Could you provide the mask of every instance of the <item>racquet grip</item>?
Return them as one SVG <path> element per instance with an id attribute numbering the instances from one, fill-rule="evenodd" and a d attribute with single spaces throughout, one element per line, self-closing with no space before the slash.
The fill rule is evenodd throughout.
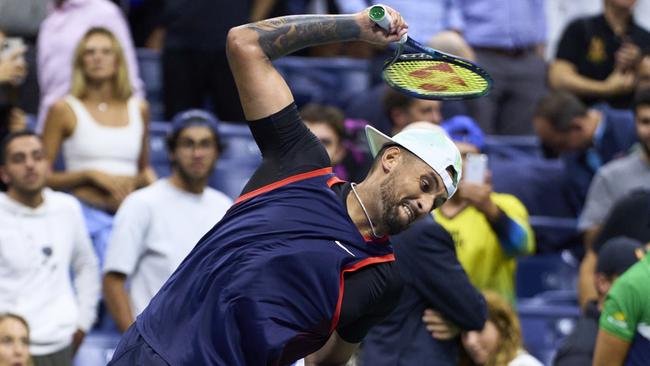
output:
<path id="1" fill-rule="evenodd" d="M 390 27 L 392 19 L 389 13 L 386 8 L 382 5 L 373 5 L 369 10 L 369 16 L 371 20 L 388 33 L 390 31 Z M 404 34 L 398 42 L 398 43 L 402 44 L 406 42 L 408 38 L 407 34 Z"/>

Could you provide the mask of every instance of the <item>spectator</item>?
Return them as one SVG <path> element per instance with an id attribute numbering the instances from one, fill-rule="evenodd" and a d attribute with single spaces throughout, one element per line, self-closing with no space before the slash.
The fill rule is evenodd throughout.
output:
<path id="1" fill-rule="evenodd" d="M 463 21 L 464 37 L 476 53 L 478 63 L 487 69 L 494 80 L 493 90 L 488 96 L 477 100 L 472 106 L 475 110 L 471 113 L 485 132 L 489 134 L 518 135 L 534 133 L 531 122 L 535 103 L 545 92 L 546 63 L 543 59 L 543 49 L 546 31 L 544 4 L 544 0 L 510 0 L 497 2 L 490 0 L 458 0 Z"/>
<path id="2" fill-rule="evenodd" d="M 17 107 L 17 92 L 16 88 L 22 83 L 27 74 L 27 69 L 23 55 L 26 51 L 24 47 L 18 48 L 10 48 L 4 32 L 0 29 L 0 140 L 10 132 L 19 130 L 24 128 L 26 124 L 25 117 L 23 111 Z"/>
<path id="3" fill-rule="evenodd" d="M 38 114 L 37 128 L 40 132 L 44 127 L 45 120 L 52 105 L 66 95 L 70 93 L 74 63 L 74 52 L 79 43 L 90 28 L 97 27 L 106 28 L 115 35 L 124 51 L 124 58 L 128 68 L 130 85 L 135 95 L 143 97 L 143 84 L 139 77 L 138 66 L 135 52 L 128 27 L 121 10 L 113 3 L 107 0 L 52 0 L 53 5 L 40 27 L 37 43 L 37 62 L 38 82 L 41 96 Z"/>
<path id="4" fill-rule="evenodd" d="M 568 25 L 561 37 L 555 61 L 550 65 L 549 80 L 553 88 L 567 90 L 577 95 L 589 106 L 603 101 L 615 108 L 625 109 L 631 105 L 635 79 L 635 70 L 643 54 L 650 50 L 650 34 L 635 23 L 632 13 L 636 0 L 604 0 L 604 10 L 602 14 L 576 19 Z"/>
<path id="5" fill-rule="evenodd" d="M 9 134 L 2 143 L 0 163 L 2 180 L 8 185 L 8 193 L 0 193 L 0 312 L 11 312 L 23 316 L 31 326 L 31 349 L 35 365 L 71 365 L 73 351 L 79 346 L 95 319 L 100 288 L 97 261 L 87 232 L 79 203 L 69 195 L 44 188 L 49 170 L 47 158 L 40 138 L 30 130 Z"/>
<path id="6" fill-rule="evenodd" d="M 48 1 L 40 0 L 24 0 L 20 1 L 8 0 L 0 0 L 0 28 L 13 37 L 20 37 L 26 45 L 26 51 L 24 55 L 25 62 L 29 71 L 25 77 L 23 82 L 18 91 L 18 106 L 31 115 L 36 115 L 38 110 L 39 96 L 38 84 L 36 70 L 36 43 L 39 26 L 46 16 L 48 5 Z"/>
<path id="7" fill-rule="evenodd" d="M 175 117 L 167 142 L 172 168 L 171 177 L 160 180 L 148 187 L 131 194 L 125 201 L 117 213 L 107 252 L 103 280 L 106 303 L 120 331 L 124 332 L 133 322 L 136 316 L 142 312 L 152 298 L 198 241 L 225 213 L 233 202 L 226 195 L 207 186 L 208 180 L 211 175 L 220 152 L 220 143 L 216 119 L 208 113 L 198 110 L 189 110 Z M 128 295 L 125 286 L 128 279 Z"/>
<path id="8" fill-rule="evenodd" d="M 610 240 L 603 245 L 599 253 L 595 274 L 595 280 L 594 284 L 597 291 L 598 298 L 589 302 L 572 332 L 563 342 L 556 354 L 554 364 L 556 366 L 591 366 L 598 332 L 598 322 L 605 298 L 609 290 L 618 277 L 642 257 L 644 249 L 640 242 L 624 237 L 618 237 Z"/>
<path id="9" fill-rule="evenodd" d="M 650 335 L 648 335 L 648 329 L 650 325 L 650 255 L 645 255 L 645 257 L 628 269 L 614 284 L 607 295 L 599 322 L 599 329 L 594 356 L 593 366 L 623 366 L 621 365 L 640 366 L 650 364 Z"/>
<path id="10" fill-rule="evenodd" d="M 381 323 L 373 328 L 364 341 L 363 352 L 363 364 L 376 366 L 419 365 L 458 365 L 458 337 L 461 331 L 481 330 L 486 320 L 487 312 L 484 298 L 472 285 L 457 259 L 453 239 L 445 229 L 434 221 L 432 216 L 427 216 L 402 233 L 391 238 L 395 251 L 399 271 L 405 286 L 396 309 Z M 439 129 L 441 128 L 428 122 L 416 122 L 406 127 L 407 130 L 413 128 Z M 424 315 L 428 319 L 430 330 L 422 320 Z"/>
<path id="11" fill-rule="evenodd" d="M 634 107 L 636 134 L 641 147 L 632 152 L 626 157 L 610 162 L 598 170 L 590 186 L 584 208 L 578 222 L 578 230 L 584 233 L 584 240 L 587 253 L 582 263 L 580 281 L 580 301 L 583 306 L 590 299 L 595 297 L 592 276 L 595 260 L 591 245 L 601 226 L 617 201 L 636 189 L 647 187 L 650 180 L 650 89 L 639 91 L 635 98 Z M 627 177 L 621 181 L 620 177 Z"/>
<path id="12" fill-rule="evenodd" d="M 449 232 L 454 240 L 458 259 L 474 285 L 481 290 L 491 290 L 498 293 L 509 301 L 514 303 L 514 278 L 516 267 L 516 256 L 535 253 L 535 239 L 528 221 L 528 214 L 523 204 L 512 195 L 493 192 L 488 171 L 483 183 L 470 183 L 463 177 L 458 188 L 458 194 L 450 199 L 448 203 L 434 212 L 434 219 Z M 461 119 L 457 117 L 442 125 L 456 144 L 464 158 L 470 153 L 479 153 L 482 139 L 482 133 L 477 125 L 466 118 Z"/>
<path id="13" fill-rule="evenodd" d="M 25 319 L 17 315 L 8 314 L 0 314 L 0 365 L 17 366 L 32 366 L 31 357 L 29 351 L 29 328 Z"/>
<path id="14" fill-rule="evenodd" d="M 569 203 L 577 214 L 581 211 L 592 179 L 596 171 L 604 164 L 626 154 L 629 149 L 637 140 L 632 112 L 613 110 L 604 106 L 597 108 L 588 108 L 575 96 L 567 92 L 560 91 L 552 93 L 540 99 L 536 108 L 534 122 L 536 132 L 543 145 L 554 152 L 562 155 L 565 165 L 569 190 Z"/>
<path id="15" fill-rule="evenodd" d="M 299 112 L 303 120 L 311 131 L 321 142 L 327 151 L 334 169 L 334 173 L 341 179 L 346 181 L 359 182 L 366 176 L 371 164 L 371 160 L 369 156 L 354 146 L 351 141 L 347 140 L 344 117 L 343 112 L 336 107 L 313 104 L 308 104 L 301 108 Z"/>
<path id="16" fill-rule="evenodd" d="M 48 115 L 43 135 L 47 157 L 53 163 L 61 150 L 66 170 L 54 172 L 48 179 L 48 185 L 54 189 L 70 191 L 81 201 L 90 232 L 101 264 L 107 239 L 112 223 L 112 216 L 126 196 L 134 190 L 147 185 L 153 181 L 155 175 L 148 161 L 148 104 L 133 94 L 129 83 L 127 65 L 120 45 L 112 33 L 103 28 L 93 28 L 84 35 L 75 52 L 72 87 L 70 94 L 52 106 Z"/>
<path id="17" fill-rule="evenodd" d="M 208 99 L 220 120 L 230 121 L 245 121 L 236 87 L 226 59 L 226 36 L 229 29 L 241 24 L 266 18 L 274 1 L 268 0 L 234 1 L 225 6 L 222 2 L 211 0 L 169 0 L 165 2 L 161 26 L 165 34 L 162 56 L 163 97 L 165 108 L 165 118 L 170 119 L 178 112 L 192 108 L 204 108 Z"/>
<path id="18" fill-rule="evenodd" d="M 462 345 L 468 356 L 460 365 L 510 366 L 542 366 L 542 363 L 526 352 L 523 348 L 521 332 L 519 319 L 509 303 L 503 298 L 494 292 L 486 291 L 484 295 L 487 302 L 488 312 L 488 319 L 482 331 L 471 331 L 462 335 Z"/>
<path id="19" fill-rule="evenodd" d="M 427 121 L 438 125 L 442 122 L 441 105 L 441 101 L 420 99 L 408 96 L 391 88 L 387 88 L 383 98 L 383 102 L 384 110 L 392 124 L 392 134 L 396 134 L 409 124 L 418 121 Z"/>

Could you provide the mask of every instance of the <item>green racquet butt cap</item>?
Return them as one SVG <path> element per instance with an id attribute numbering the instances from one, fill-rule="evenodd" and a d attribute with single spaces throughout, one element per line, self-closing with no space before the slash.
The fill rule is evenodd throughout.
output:
<path id="1" fill-rule="evenodd" d="M 370 19 L 376 22 L 380 21 L 384 18 L 386 14 L 386 10 L 383 6 L 379 5 L 376 5 L 371 7 L 369 11 L 369 15 Z"/>
<path id="2" fill-rule="evenodd" d="M 445 186 L 447 193 L 447 199 L 451 198 L 456 191 L 462 172 L 462 159 L 459 150 L 443 129 L 431 123 L 430 127 L 424 128 L 419 126 L 405 129 L 391 138 L 368 124 L 365 128 L 366 135 L 372 154 L 374 158 L 384 146 L 390 144 L 396 144 L 406 149 L 418 157 L 433 169 L 441 178 Z"/>

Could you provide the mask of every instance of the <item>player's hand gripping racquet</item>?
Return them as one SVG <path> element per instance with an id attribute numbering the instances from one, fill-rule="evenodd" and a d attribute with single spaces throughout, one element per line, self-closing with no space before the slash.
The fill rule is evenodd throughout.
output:
<path id="1" fill-rule="evenodd" d="M 492 84 L 492 79 L 486 71 L 472 62 L 436 50 L 422 45 L 405 34 L 399 42 L 395 55 L 392 59 L 386 61 L 383 68 L 382 77 L 390 86 L 408 95 L 421 99 L 448 100 L 466 99 L 478 97 L 485 95 L 490 91 Z M 375 5 L 369 9 L 369 18 L 383 29 L 389 31 L 391 19 L 387 9 L 380 5 Z M 402 54 L 405 45 L 420 53 Z"/>

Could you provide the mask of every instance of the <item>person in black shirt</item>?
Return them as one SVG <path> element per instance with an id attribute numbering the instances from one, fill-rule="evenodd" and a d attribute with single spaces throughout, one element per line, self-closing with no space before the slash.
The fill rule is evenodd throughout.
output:
<path id="1" fill-rule="evenodd" d="M 615 108 L 627 109 L 631 103 L 638 65 L 643 55 L 650 51 L 650 33 L 636 24 L 633 18 L 632 10 L 636 1 L 626 0 L 604 0 L 604 14 L 577 19 L 570 23 L 561 37 L 555 61 L 550 65 L 549 76 L 551 86 L 557 89 L 565 89 L 581 97 L 584 102 L 590 105 L 600 102 L 606 102 Z"/>

